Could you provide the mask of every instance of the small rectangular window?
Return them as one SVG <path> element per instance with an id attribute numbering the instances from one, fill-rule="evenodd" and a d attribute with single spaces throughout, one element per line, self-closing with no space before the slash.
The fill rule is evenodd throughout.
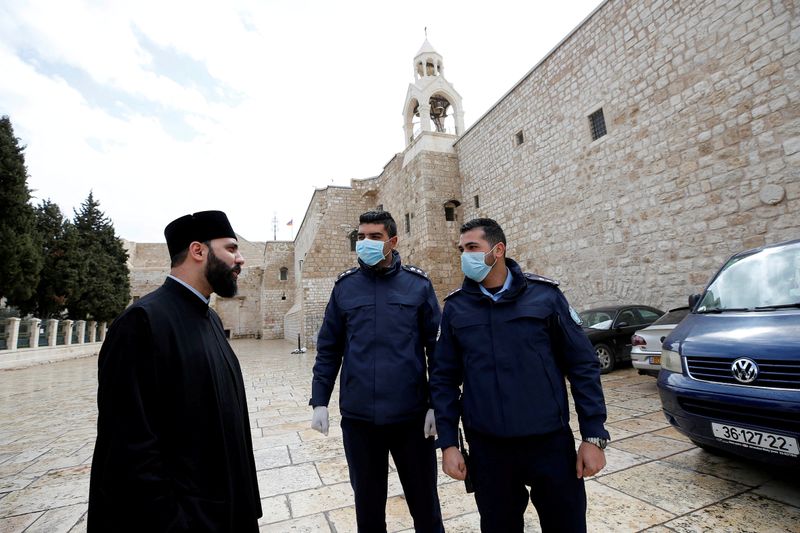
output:
<path id="1" fill-rule="evenodd" d="M 455 207 L 451 206 L 445 206 L 445 211 L 446 221 L 455 221 Z"/>
<path id="2" fill-rule="evenodd" d="M 411 230 L 411 223 L 410 214 L 406 213 L 405 216 L 405 232 L 406 234 L 410 234 Z"/>
<path id="3" fill-rule="evenodd" d="M 589 120 L 590 124 L 592 139 L 593 141 L 598 139 L 607 133 L 602 107 L 589 116 Z"/>
<path id="4" fill-rule="evenodd" d="M 474 197 L 474 206 L 475 208 L 479 208 L 480 206 L 479 197 L 480 196 L 476 195 Z"/>
<path id="5" fill-rule="evenodd" d="M 380 205 L 377 205 L 376 211 L 380 212 L 384 211 L 384 207 L 383 204 L 378 204 Z"/>
<path id="6" fill-rule="evenodd" d="M 515 134 L 515 145 L 517 146 L 521 145 L 524 141 L 524 135 L 523 130 L 521 130 Z"/>

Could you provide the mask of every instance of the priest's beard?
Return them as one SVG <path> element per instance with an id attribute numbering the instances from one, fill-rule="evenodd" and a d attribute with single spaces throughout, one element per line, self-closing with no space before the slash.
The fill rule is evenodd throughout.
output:
<path id="1" fill-rule="evenodd" d="M 213 251 L 209 246 L 209 254 L 205 272 L 206 278 L 215 293 L 222 297 L 232 297 L 236 295 L 237 291 L 237 278 L 234 273 L 241 273 L 241 266 L 237 264 L 232 267 L 228 267 L 225 263 L 216 257 Z"/>

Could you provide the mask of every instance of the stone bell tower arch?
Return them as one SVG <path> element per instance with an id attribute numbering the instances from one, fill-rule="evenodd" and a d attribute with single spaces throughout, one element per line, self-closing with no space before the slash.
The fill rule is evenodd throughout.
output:
<path id="1" fill-rule="evenodd" d="M 464 132 L 464 115 L 461 97 L 450 82 L 445 79 L 443 59 L 426 38 L 420 49 L 414 57 L 414 83 L 409 84 L 403 109 L 405 146 L 409 146 L 424 133 L 437 133 L 458 137 Z"/>

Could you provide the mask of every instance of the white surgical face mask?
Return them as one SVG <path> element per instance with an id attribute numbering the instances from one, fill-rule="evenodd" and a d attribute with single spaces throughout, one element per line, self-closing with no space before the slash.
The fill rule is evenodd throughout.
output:
<path id="1" fill-rule="evenodd" d="M 384 245 L 386 241 L 364 239 L 356 242 L 356 252 L 359 259 L 369 266 L 373 266 L 383 260 L 387 256 L 383 252 Z"/>
<path id="2" fill-rule="evenodd" d="M 487 253 L 479 252 L 462 252 L 461 259 L 462 270 L 465 276 L 479 283 L 483 281 L 487 276 L 496 263 L 497 257 L 492 265 L 485 264 L 485 257 L 492 252 L 497 245 L 495 245 Z"/>

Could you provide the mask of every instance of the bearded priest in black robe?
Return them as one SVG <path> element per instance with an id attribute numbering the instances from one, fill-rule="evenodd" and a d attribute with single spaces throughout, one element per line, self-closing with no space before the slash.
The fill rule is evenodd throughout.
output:
<path id="1" fill-rule="evenodd" d="M 244 385 L 240 365 L 225 336 L 219 316 L 207 306 L 212 291 L 223 297 L 234 297 L 243 262 L 236 237 L 224 212 L 206 211 L 180 217 L 166 227 L 165 234 L 171 258 L 171 271 L 163 286 L 132 304 L 113 322 L 99 355 L 98 432 L 91 472 L 88 524 L 88 532 L 257 532 L 261 508 Z"/>

